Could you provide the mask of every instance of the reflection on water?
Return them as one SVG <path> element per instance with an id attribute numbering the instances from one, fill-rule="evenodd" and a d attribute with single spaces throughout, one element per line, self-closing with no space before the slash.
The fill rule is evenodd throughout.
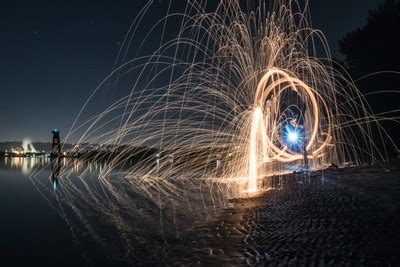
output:
<path id="1" fill-rule="evenodd" d="M 5 168 L 20 169 L 23 175 L 28 176 L 32 174 L 35 169 L 48 168 L 54 173 L 56 167 L 59 174 L 59 169 L 63 166 L 72 166 L 71 170 L 77 173 L 81 172 L 87 169 L 89 173 L 100 172 L 104 167 L 104 163 L 98 162 L 94 162 L 90 163 L 82 161 L 78 159 L 73 159 L 61 158 L 56 165 L 49 157 L 4 157 L 3 161 Z"/>
<path id="2" fill-rule="evenodd" d="M 46 157 L 5 157 L 4 160 L 5 167 L 8 167 L 16 169 L 21 169 L 23 175 L 30 175 L 35 167 L 45 167 L 50 161 L 50 159 Z"/>
<path id="3" fill-rule="evenodd" d="M 45 197 L 49 195 L 49 191 L 44 191 L 45 195 L 38 193 L 37 188 L 32 184 L 32 180 L 28 178 L 36 168 L 44 168 L 45 170 L 37 180 L 42 184 L 50 187 L 49 176 L 50 167 L 46 167 L 52 162 L 49 158 L 41 157 L 34 158 L 12 157 L 0 158 L 0 209 L 1 213 L 0 242 L 0 254 L 3 262 L 12 262 L 12 266 L 27 266 L 31 265 L 40 266 L 52 266 L 56 263 L 60 263 L 64 266 L 81 266 L 85 263 L 80 250 L 73 239 L 71 232 L 58 212 L 51 204 L 56 202 L 49 203 Z M 52 249 L 49 254 L 49 248 L 58 248 Z"/>
<path id="4" fill-rule="evenodd" d="M 51 178 L 52 182 L 53 190 L 56 191 L 57 187 L 59 181 L 58 180 L 60 176 L 61 166 L 61 160 L 59 157 L 57 158 L 52 159 L 51 167 L 52 173 Z"/>
<path id="5" fill-rule="evenodd" d="M 189 228 L 207 223 L 213 220 L 220 210 L 227 205 L 225 192 L 195 179 L 188 180 L 184 183 L 169 183 L 169 189 L 174 192 L 157 190 L 157 185 L 142 183 L 143 177 L 130 172 L 130 176 L 123 176 L 124 166 L 111 172 L 107 179 L 103 179 L 101 175 L 96 175 L 104 169 L 108 170 L 105 162 L 88 163 L 83 160 L 62 158 L 53 160 L 49 158 L 25 158 L 7 158 L 1 161 L 4 166 L 7 180 L 19 185 L 17 193 L 23 196 L 20 184 L 28 180 L 30 194 L 39 196 L 58 214 L 65 224 L 58 223 L 57 227 L 70 230 L 75 244 L 85 258 L 103 262 L 103 255 L 113 261 L 130 263 L 134 260 L 140 265 L 161 263 L 170 257 L 169 247 L 173 248 L 174 255 L 181 255 L 192 243 L 181 245 Z M 56 235 L 50 236 L 46 233 L 40 233 L 50 240 L 62 240 Z M 49 213 L 48 207 L 41 207 L 42 213 Z M 18 177 L 29 176 L 29 179 L 17 179 L 8 177 Z M 25 209 L 15 204 L 16 210 Z M 33 210 L 38 209 L 34 200 L 34 206 Z M 173 164 L 172 160 L 167 164 Z M 111 248 L 108 244 L 113 244 Z"/>

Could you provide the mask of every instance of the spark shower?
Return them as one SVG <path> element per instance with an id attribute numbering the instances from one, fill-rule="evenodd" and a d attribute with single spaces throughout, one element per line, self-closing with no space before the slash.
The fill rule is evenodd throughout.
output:
<path id="1" fill-rule="evenodd" d="M 67 137 L 79 135 L 79 143 L 94 143 L 113 147 L 117 152 L 112 157 L 99 153 L 91 156 L 87 161 L 102 160 L 106 162 L 97 175 L 91 177 L 87 168 L 78 178 L 72 176 L 73 163 L 67 163 L 60 172 L 61 189 L 55 193 L 55 198 L 62 210 L 61 215 L 71 224 L 71 220 L 63 209 L 69 208 L 94 237 L 99 240 L 87 211 L 98 213 L 120 233 L 123 246 L 128 247 L 135 243 L 126 239 L 136 230 L 131 221 L 139 215 L 144 221 L 152 220 L 150 213 L 138 204 L 135 196 L 139 195 L 158 207 L 161 229 L 169 212 L 175 214 L 202 214 L 225 204 L 229 198 L 246 196 L 268 186 L 268 177 L 281 174 L 301 165 L 305 156 L 311 169 L 319 169 L 331 165 L 373 163 L 386 158 L 386 151 L 378 147 L 379 140 L 374 142 L 372 136 L 373 129 L 379 132 L 381 137 L 390 139 L 378 123 L 384 118 L 372 114 L 362 95 L 338 64 L 331 60 L 329 49 L 322 33 L 311 27 L 306 1 L 282 0 L 269 1 L 259 0 L 249 1 L 245 6 L 237 0 L 222 0 L 213 12 L 205 11 L 206 1 L 189 0 L 183 13 L 169 13 L 152 27 L 145 40 L 137 45 L 135 55 L 129 58 L 136 32 L 140 30 L 142 17 L 148 15 L 152 2 L 146 4 L 131 26 L 126 36 L 113 71 L 92 94 L 76 119 Z M 87 106 L 99 104 L 98 99 L 105 94 L 118 95 L 119 86 L 128 77 L 135 77 L 129 85 L 130 92 L 112 101 L 98 114 L 87 114 Z M 154 41 L 152 34 L 161 32 L 161 42 L 147 57 L 139 51 Z M 141 150 L 154 149 L 154 153 L 141 158 L 140 163 L 128 164 L 129 156 Z M 164 37 L 165 29 L 172 21 L 180 21 L 177 36 L 169 39 Z M 34 182 L 41 188 L 46 188 L 43 184 Z M 179 225 L 174 216 L 174 226 Z"/>

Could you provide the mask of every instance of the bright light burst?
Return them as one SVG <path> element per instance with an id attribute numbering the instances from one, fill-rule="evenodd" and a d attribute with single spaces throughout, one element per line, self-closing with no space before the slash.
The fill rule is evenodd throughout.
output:
<path id="1" fill-rule="evenodd" d="M 124 234 L 132 231 L 131 220 L 137 215 L 149 217 L 138 205 L 133 195 L 144 197 L 159 206 L 162 218 L 163 210 L 172 210 L 176 213 L 187 211 L 192 216 L 202 210 L 223 205 L 227 199 L 260 190 L 260 181 L 268 181 L 268 177 L 287 171 L 286 164 L 300 162 L 303 158 L 302 143 L 307 151 L 310 167 L 316 169 L 333 164 L 373 162 L 386 157 L 385 150 L 379 150 L 372 140 L 372 125 L 385 134 L 378 124 L 383 117 L 371 116 L 368 106 L 358 89 L 334 68 L 325 39 L 320 31 L 311 28 L 306 5 L 301 7 L 298 1 L 285 0 L 267 1 L 250 1 L 247 7 L 242 7 L 239 0 L 222 0 L 214 12 L 206 12 L 203 1 L 188 1 L 184 14 L 169 14 L 151 29 L 165 28 L 171 21 L 181 20 L 180 29 L 175 39 L 163 40 L 153 54 L 127 60 L 140 20 L 152 3 L 146 5 L 128 33 L 117 61 L 118 66 L 95 91 L 78 117 L 70 134 L 82 133 L 78 143 L 94 143 L 112 147 L 112 153 L 92 153 L 88 161 L 104 161 L 105 165 L 96 178 L 96 184 L 87 181 L 88 168 L 77 180 L 70 177 L 72 166 L 67 164 L 63 169 L 60 181 L 62 190 L 57 199 L 61 206 L 66 205 L 87 225 L 90 220 L 83 210 L 94 210 L 106 218 Z M 99 105 L 96 96 L 102 95 L 106 86 L 124 80 L 134 76 L 134 81 L 130 84 L 131 92 L 112 103 L 99 114 L 87 119 L 86 106 Z M 325 48 L 322 59 L 315 54 L 315 47 Z M 145 39 L 136 54 L 151 41 Z M 131 165 L 132 155 L 141 155 Z M 118 89 L 111 89 L 109 93 L 118 94 Z M 146 154 L 151 148 L 154 154 Z"/>
<path id="2" fill-rule="evenodd" d="M 297 131 L 295 130 L 289 130 L 287 134 L 287 138 L 290 143 L 296 143 L 294 144 L 298 143 L 299 137 L 299 135 Z"/>

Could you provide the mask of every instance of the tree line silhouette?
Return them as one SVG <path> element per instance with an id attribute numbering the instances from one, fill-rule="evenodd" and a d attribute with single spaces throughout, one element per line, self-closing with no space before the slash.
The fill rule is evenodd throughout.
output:
<path id="1" fill-rule="evenodd" d="M 375 9 L 370 11 L 366 21 L 365 25 L 346 34 L 339 42 L 339 51 L 343 56 L 343 62 L 345 68 L 351 76 L 357 86 L 365 96 L 374 114 L 378 114 L 390 111 L 395 111 L 400 109 L 400 94 L 393 91 L 400 91 L 400 0 L 386 0 Z M 382 124 L 387 130 L 398 146 L 400 145 L 400 127 L 398 123 L 387 121 Z M 385 115 L 394 117 L 400 115 L 399 111 Z"/>

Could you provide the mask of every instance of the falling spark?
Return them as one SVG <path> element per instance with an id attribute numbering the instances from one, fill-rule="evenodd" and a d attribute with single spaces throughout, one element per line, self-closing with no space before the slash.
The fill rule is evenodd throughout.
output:
<path id="1" fill-rule="evenodd" d="M 110 148 L 109 154 L 89 150 L 91 156 L 81 164 L 71 160 L 62 168 L 59 181 L 62 185 L 62 191 L 56 198 L 60 206 L 69 208 L 91 230 L 90 219 L 85 211 L 90 210 L 105 218 L 117 229 L 127 251 L 135 243 L 124 238 L 132 231 L 131 223 L 137 217 L 149 219 L 152 215 L 143 211 L 134 196 L 138 195 L 159 207 L 161 224 L 166 226 L 164 212 L 173 210 L 175 214 L 192 217 L 225 205 L 229 199 L 260 191 L 261 181 L 268 181 L 269 177 L 291 171 L 289 164 L 301 162 L 305 153 L 294 143 L 303 143 L 310 166 L 314 170 L 333 164 L 341 166 L 349 162 L 355 165 L 367 162 L 373 163 L 386 158 L 386 151 L 378 148 L 371 135 L 374 127 L 382 137 L 392 141 L 378 123 L 387 117 L 372 114 L 362 95 L 350 80 L 335 69 L 326 42 L 321 32 L 310 27 L 308 12 L 300 8 L 296 0 L 255 1 L 246 10 L 242 10 L 239 0 L 222 0 L 214 12 L 206 12 L 204 1 L 190 0 L 183 14 L 169 14 L 154 26 L 154 30 L 170 20 L 181 20 L 181 27 L 175 39 L 161 40 L 161 44 L 153 54 L 126 60 L 133 39 L 140 24 L 133 26 L 121 46 L 116 68 L 93 93 L 79 114 L 68 136 L 80 133 L 77 147 L 89 142 Z M 130 93 L 107 106 L 101 113 L 86 119 L 90 105 L 100 105 L 96 98 L 107 83 L 117 87 L 115 81 L 129 77 L 130 73 L 135 73 Z M 100 173 L 94 177 L 89 176 L 90 168 L 85 166 L 94 161 L 103 162 Z M 310 51 L 318 44 L 325 48 L 324 61 Z M 76 178 L 71 177 L 72 170 L 79 167 L 83 174 Z M 128 164 L 133 155 L 139 155 L 134 164 Z M 287 127 L 301 130 L 287 133 Z M 149 7 L 150 2 L 139 15 L 144 15 Z M 147 44 L 145 38 L 137 53 Z M 174 226 L 180 223 L 174 220 Z"/>

